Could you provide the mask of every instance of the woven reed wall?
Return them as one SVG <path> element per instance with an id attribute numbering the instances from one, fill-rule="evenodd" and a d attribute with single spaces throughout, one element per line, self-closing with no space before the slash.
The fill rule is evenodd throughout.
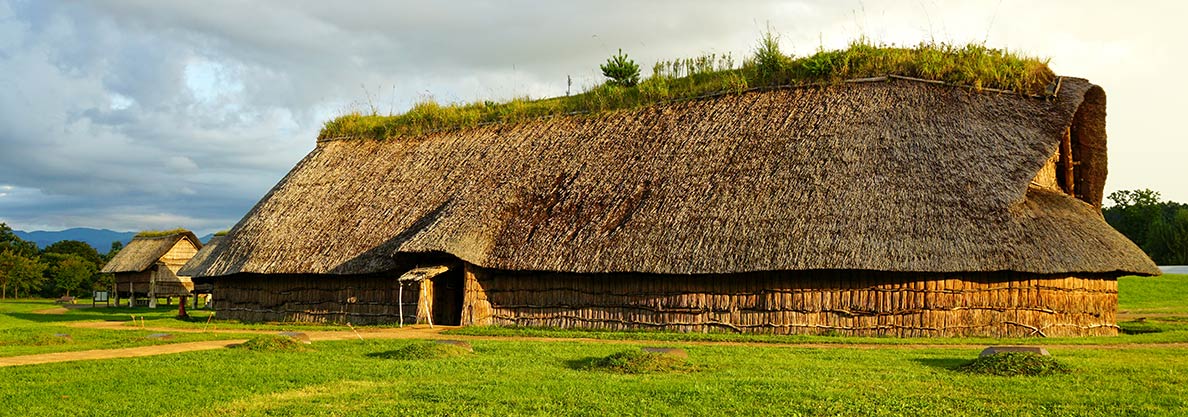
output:
<path id="1" fill-rule="evenodd" d="M 251 322 L 317 322 L 367 324 L 382 324 L 399 323 L 401 314 L 398 276 L 344 276 L 284 275 L 280 276 L 255 276 L 248 278 L 234 278 L 215 280 L 213 289 L 216 317 Z M 404 324 L 416 323 L 420 288 L 419 282 L 406 283 L 403 292 L 403 308 Z"/>
<path id="2" fill-rule="evenodd" d="M 790 334 L 837 334 L 875 336 L 990 336 L 994 337 L 1116 335 L 1115 315 L 1117 302 L 1116 278 L 1104 276 L 1081 277 L 1002 273 L 928 274 L 894 274 L 860 271 L 777 272 L 711 276 L 528 274 L 467 268 L 462 324 L 601 328 L 606 329 L 660 329 L 687 332 L 727 331 Z"/>

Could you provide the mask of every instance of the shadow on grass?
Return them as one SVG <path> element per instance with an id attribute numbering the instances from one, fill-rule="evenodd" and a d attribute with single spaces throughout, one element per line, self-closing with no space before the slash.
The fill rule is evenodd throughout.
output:
<path id="1" fill-rule="evenodd" d="M 960 366 L 970 363 L 970 359 L 958 358 L 920 358 L 912 360 L 922 365 L 938 369 L 953 371 Z"/>
<path id="2" fill-rule="evenodd" d="M 604 359 L 600 357 L 586 357 L 584 358 L 569 360 L 565 361 L 564 363 L 567 368 L 574 370 L 585 370 L 592 369 L 598 360 Z"/>

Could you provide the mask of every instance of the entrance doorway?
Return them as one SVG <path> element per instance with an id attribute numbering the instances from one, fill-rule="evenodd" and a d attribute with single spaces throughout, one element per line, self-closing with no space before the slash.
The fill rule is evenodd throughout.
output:
<path id="1" fill-rule="evenodd" d="M 433 299 L 432 303 L 433 309 L 433 322 L 442 325 L 459 325 L 461 321 L 461 311 L 464 293 L 463 288 L 463 268 L 452 268 L 448 271 L 431 278 Z"/>

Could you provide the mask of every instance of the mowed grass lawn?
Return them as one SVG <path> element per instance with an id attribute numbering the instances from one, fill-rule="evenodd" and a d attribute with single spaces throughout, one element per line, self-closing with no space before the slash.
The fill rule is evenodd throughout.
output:
<path id="1" fill-rule="evenodd" d="M 949 369 L 974 358 L 978 351 L 966 349 L 842 348 L 821 349 L 789 347 L 685 346 L 697 370 L 685 373 L 625 375 L 578 369 L 578 364 L 628 348 L 623 345 L 573 342 L 477 341 L 472 356 L 437 360 L 407 361 L 367 356 L 399 348 L 408 341 L 340 341 L 316 343 L 308 352 L 265 352 L 231 349 L 129 359 L 0 368 L 2 412 L 18 415 L 159 415 L 188 416 L 265 415 L 673 415 L 1052 416 L 1182 415 L 1188 411 L 1188 348 L 1052 349 L 1055 355 L 1075 370 L 1072 374 L 1046 377 L 998 377 L 965 375 Z"/>
<path id="2" fill-rule="evenodd" d="M 1123 301 L 1132 289 L 1134 302 L 1170 315 L 1169 327 L 1148 324 L 1153 334 L 1172 334 L 1176 337 L 1097 347 L 1050 345 L 1051 354 L 1073 369 L 1071 374 L 1039 377 L 1003 377 L 968 375 L 952 369 L 975 358 L 979 349 L 963 346 L 921 348 L 910 345 L 811 347 L 788 345 L 699 344 L 676 339 L 597 342 L 518 340 L 474 340 L 474 355 L 437 360 L 396 360 L 375 355 L 396 350 L 411 341 L 383 340 L 317 342 L 304 352 L 278 352 L 229 349 L 148 357 L 0 368 L 0 415 L 160 415 L 185 416 L 288 415 L 705 415 L 902 416 L 1188 416 L 1188 340 L 1175 324 L 1182 317 L 1165 311 L 1181 308 L 1188 298 L 1188 278 L 1123 278 Z M 687 372 L 626 375 L 581 369 L 589 360 L 640 346 L 674 346 L 686 348 L 694 370 Z M 1157 291 L 1134 290 L 1148 284 L 1163 286 Z M 1119 310 L 1131 308 L 1124 300 Z"/>
<path id="3" fill-rule="evenodd" d="M 1119 279 L 1119 312 L 1141 315 L 1166 313 L 1188 315 L 1188 275 L 1177 275 L 1167 274 L 1156 277 L 1124 277 Z"/>

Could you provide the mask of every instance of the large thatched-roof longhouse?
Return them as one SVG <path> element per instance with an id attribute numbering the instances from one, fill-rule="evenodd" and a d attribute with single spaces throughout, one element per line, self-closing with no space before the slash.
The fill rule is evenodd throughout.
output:
<path id="1" fill-rule="evenodd" d="M 834 332 L 863 335 L 1115 335 L 1116 276 L 1159 273 L 1142 251 L 1104 223 L 1099 210 L 1106 171 L 1103 89 L 1080 79 L 1063 78 L 1054 97 L 1042 99 L 897 79 L 820 87 L 776 89 L 724 95 L 596 115 L 565 116 L 444 131 L 383 141 L 350 138 L 323 140 L 231 232 L 194 273 L 216 286 L 218 317 L 248 320 L 321 320 L 366 323 L 412 321 L 418 309 L 430 311 L 435 323 L 798 333 Z M 450 267 L 436 275 L 408 271 L 429 266 Z"/>
<path id="2" fill-rule="evenodd" d="M 164 232 L 146 232 L 138 234 L 109 261 L 100 272 L 114 274 L 117 303 L 120 297 L 127 297 L 131 303 L 138 297 L 147 299 L 148 304 L 153 305 L 158 297 L 180 297 L 190 295 L 194 285 L 188 276 L 178 272 L 202 247 L 201 241 L 189 230 L 176 230 Z"/>

